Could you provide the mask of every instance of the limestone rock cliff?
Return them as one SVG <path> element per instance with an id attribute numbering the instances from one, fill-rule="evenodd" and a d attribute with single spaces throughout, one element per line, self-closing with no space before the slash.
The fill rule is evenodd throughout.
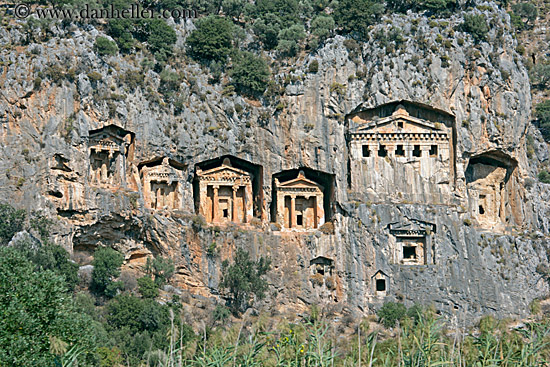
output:
<path id="1" fill-rule="evenodd" d="M 536 270 L 539 264 L 547 265 L 550 228 L 550 187 L 535 180 L 537 163 L 548 160 L 548 148 L 531 124 L 529 80 L 510 31 L 508 14 L 499 10 L 483 10 L 493 25 L 488 41 L 476 45 L 468 34 L 454 30 L 462 19 L 456 15 L 448 21 L 434 21 L 414 14 L 396 15 L 371 28 L 369 40 L 361 45 L 336 35 L 314 53 L 299 56 L 290 66 L 273 68 L 275 79 L 285 90 L 278 106 L 242 98 L 209 81 L 208 70 L 186 59 L 180 69 L 185 103 L 178 109 L 159 98 L 160 76 L 148 69 L 141 84 L 131 85 L 127 78 L 141 72 L 144 55 L 100 57 L 92 51 L 95 37 L 101 33 L 92 26 L 55 28 L 47 44 L 25 44 L 25 36 L 17 25 L 0 29 L 1 92 L 0 107 L 0 201 L 42 212 L 56 220 L 55 240 L 67 248 L 82 266 L 88 265 L 96 246 L 110 246 L 125 254 L 125 270 L 138 272 L 148 256 L 170 256 L 178 267 L 171 285 L 194 295 L 218 298 L 221 264 L 239 247 L 272 258 L 269 296 L 259 305 L 285 312 L 318 304 L 337 310 L 368 312 L 388 299 L 433 304 L 445 314 L 463 313 L 473 317 L 489 312 L 504 316 L 523 316 L 532 300 L 548 293 L 548 284 Z M 398 143 L 388 143 L 388 156 L 380 155 L 380 141 L 354 156 L 352 133 L 354 126 L 378 127 L 381 120 L 400 124 L 394 112 L 403 108 L 410 124 L 429 131 L 414 134 L 445 134 L 444 145 L 416 152 L 413 142 L 402 154 Z M 252 177 L 250 183 L 238 184 L 234 192 L 199 190 L 197 173 L 225 165 Z M 317 193 L 298 203 L 282 196 L 277 207 L 275 188 L 302 175 L 300 190 Z M 175 24 L 181 49 L 192 23 Z M 536 155 L 527 158 L 526 134 L 535 135 Z M 219 200 L 224 194 L 246 213 L 241 215 Z M 211 224 L 212 211 L 236 220 Z M 426 173 L 421 172 L 431 154 L 439 161 Z M 291 220 L 277 220 L 277 210 L 285 211 Z M 320 64 L 317 73 L 307 71 L 314 59 Z M 396 40 L 389 37 L 396 29 L 404 36 Z M 377 130 L 366 135 L 395 134 Z M 54 78 L 57 66 L 64 77 Z M 316 205 L 307 202 L 317 194 Z"/>

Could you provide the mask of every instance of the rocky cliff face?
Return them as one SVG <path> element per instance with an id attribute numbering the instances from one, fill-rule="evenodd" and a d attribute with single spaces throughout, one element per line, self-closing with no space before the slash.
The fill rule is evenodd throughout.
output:
<path id="1" fill-rule="evenodd" d="M 548 159 L 548 148 L 531 125 L 529 80 L 509 32 L 508 17 L 503 11 L 483 11 L 492 24 L 488 42 L 476 45 L 468 34 L 454 30 L 462 18 L 439 21 L 413 15 L 396 15 L 371 28 L 370 41 L 360 45 L 336 35 L 313 54 L 301 55 L 288 66 L 273 63 L 274 78 L 285 92 L 277 106 L 241 98 L 219 84 L 209 84 L 208 70 L 185 59 L 173 68 L 184 75 L 180 88 L 186 98 L 178 110 L 163 101 L 159 92 L 160 76 L 148 68 L 138 84 L 129 81 L 143 72 L 144 55 L 101 58 L 91 50 L 98 31 L 91 26 L 55 28 L 49 42 L 25 44 L 25 36 L 16 22 L 0 30 L 1 53 L 0 148 L 0 199 L 16 206 L 44 212 L 56 220 L 55 240 L 64 245 L 81 265 L 87 265 L 96 246 L 111 246 L 126 255 L 125 270 L 138 272 L 148 256 L 171 256 L 178 268 L 172 286 L 198 296 L 219 297 L 221 261 L 230 257 L 237 247 L 272 257 L 273 269 L 269 274 L 270 293 L 260 306 L 299 311 L 315 303 L 334 310 L 369 311 L 386 300 L 432 303 L 445 314 L 464 312 L 471 317 L 490 312 L 503 316 L 523 316 L 532 300 L 548 293 L 548 285 L 536 268 L 548 264 L 547 252 L 550 223 L 550 187 L 536 181 L 536 164 Z M 420 103 L 454 117 L 448 131 L 452 136 L 452 176 L 441 200 L 433 201 L 406 196 L 404 183 L 386 180 L 384 196 L 351 188 L 349 125 L 356 113 L 401 100 Z M 197 164 L 229 154 L 262 167 L 259 189 L 264 198 L 256 207 L 257 219 L 246 225 L 209 226 L 197 213 L 193 186 Z M 280 231 L 271 209 L 273 178 L 279 172 L 304 168 L 327 174 L 331 188 L 326 219 L 332 224 L 313 231 Z M 117 184 L 93 185 L 90 143 L 94 131 L 112 123 L 133 134 L 123 153 L 126 158 L 119 171 L 125 179 Z M 140 164 L 163 156 L 179 162 L 178 204 L 170 210 L 153 210 L 144 191 Z M 498 215 L 484 220 L 482 197 L 475 184 L 481 171 L 487 186 L 498 185 Z M 403 245 L 414 236 L 423 249 L 423 260 L 409 265 Z M 184 38 L 193 27 L 190 23 L 174 25 L 179 35 L 178 47 L 184 48 Z M 526 134 L 535 135 L 535 156 L 527 158 Z M 307 72 L 312 60 L 319 62 L 318 72 Z M 410 182 L 412 192 L 421 191 L 419 180 Z"/>

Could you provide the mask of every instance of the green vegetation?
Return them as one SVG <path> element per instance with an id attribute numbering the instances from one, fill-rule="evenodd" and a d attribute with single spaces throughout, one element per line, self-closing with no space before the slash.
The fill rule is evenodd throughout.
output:
<path id="1" fill-rule="evenodd" d="M 235 255 L 234 262 L 230 265 L 226 259 L 222 265 L 222 271 L 223 277 L 219 287 L 226 290 L 230 299 L 229 305 L 233 313 L 237 314 L 241 311 L 244 311 L 249 305 L 253 296 L 258 299 L 262 299 L 267 288 L 267 281 L 261 278 L 266 274 L 270 268 L 271 261 L 262 257 L 256 262 L 252 261 L 248 252 L 238 248 Z"/>
<path id="2" fill-rule="evenodd" d="M 12 238 L 16 233 L 22 230 L 26 219 L 26 212 L 23 210 L 17 210 L 9 205 L 5 204 L 0 204 L 0 244 L 7 244 Z"/>
<path id="3" fill-rule="evenodd" d="M 187 39 L 188 52 L 196 60 L 207 63 L 214 61 L 225 62 L 232 48 L 234 26 L 230 20 L 222 17 L 212 15 L 199 19 L 196 23 L 196 29 L 191 33 Z"/>
<path id="4" fill-rule="evenodd" d="M 545 100 L 535 106 L 535 115 L 538 120 L 538 127 L 546 141 L 550 142 L 550 100 Z"/>
<path id="5" fill-rule="evenodd" d="M 115 296 L 117 292 L 121 287 L 121 283 L 112 280 L 120 275 L 120 267 L 122 264 L 124 259 L 122 254 L 110 248 L 106 248 L 100 247 L 95 251 L 92 265 L 94 266 L 92 274 L 91 290 L 100 296 L 105 296 L 111 298 Z"/>
<path id="6" fill-rule="evenodd" d="M 550 184 L 550 172 L 546 170 L 541 170 L 538 175 L 538 177 L 539 181 L 546 184 Z"/>
<path id="7" fill-rule="evenodd" d="M 153 281 L 151 277 L 147 276 L 140 278 L 137 281 L 139 288 L 139 292 L 142 296 L 143 298 L 154 299 L 159 296 L 159 290 L 157 284 Z"/>
<path id="8" fill-rule="evenodd" d="M 114 55 L 118 52 L 118 48 L 115 42 L 112 41 L 105 37 L 99 37 L 96 38 L 94 46 L 94 51 L 98 53 L 101 56 L 110 56 Z"/>
<path id="9" fill-rule="evenodd" d="M 334 18 L 338 26 L 342 27 L 343 31 L 360 40 L 366 40 L 369 26 L 375 23 L 382 14 L 384 10 L 384 6 L 383 2 L 372 0 L 364 0 L 360 1 L 352 0 L 343 0 L 339 1 L 334 13 Z"/>
<path id="10" fill-rule="evenodd" d="M 528 2 L 522 2 L 511 5 L 512 10 L 509 14 L 513 25 L 517 30 L 521 30 L 529 28 L 535 20 L 538 14 L 538 10 L 536 6 L 532 3 Z"/>
<path id="11" fill-rule="evenodd" d="M 155 284 L 159 287 L 163 286 L 171 277 L 173 275 L 175 268 L 173 263 L 171 259 L 167 258 L 159 257 L 155 257 L 153 258 L 148 258 L 146 263 L 145 270 L 154 280 Z"/>
<path id="12" fill-rule="evenodd" d="M 407 308 L 403 304 L 391 302 L 387 302 L 378 310 L 377 314 L 381 322 L 384 326 L 388 328 L 396 326 L 397 321 L 401 321 L 407 314 Z"/>
<path id="13" fill-rule="evenodd" d="M 240 52 L 234 59 L 233 67 L 230 73 L 236 90 L 241 93 L 246 95 L 255 96 L 262 94 L 266 88 L 270 73 L 267 64 L 264 59 L 249 52 Z"/>
<path id="14" fill-rule="evenodd" d="M 461 26 L 461 29 L 465 32 L 470 33 L 476 43 L 487 40 L 487 35 L 489 31 L 489 28 L 485 19 L 484 15 L 480 15 L 464 14 L 464 21 Z"/>

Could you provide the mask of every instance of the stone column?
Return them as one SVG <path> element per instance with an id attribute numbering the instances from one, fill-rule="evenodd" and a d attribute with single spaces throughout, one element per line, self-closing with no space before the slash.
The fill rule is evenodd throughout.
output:
<path id="1" fill-rule="evenodd" d="M 405 157 L 409 160 L 413 158 L 412 153 L 414 149 L 414 146 L 412 145 L 404 145 L 405 155 Z"/>
<path id="2" fill-rule="evenodd" d="M 421 154 L 421 176 L 425 178 L 430 177 L 431 175 L 431 164 L 429 154 L 430 146 L 426 145 L 422 145 L 420 146 Z"/>
<path id="3" fill-rule="evenodd" d="M 213 196 L 212 215 L 212 222 L 217 222 L 218 220 L 218 214 L 219 202 L 218 193 L 219 185 L 213 185 Z"/>
<path id="4" fill-rule="evenodd" d="M 291 199 L 289 224 L 289 228 L 294 228 L 296 225 L 295 205 L 295 201 L 296 195 L 291 195 Z"/>
<path id="5" fill-rule="evenodd" d="M 389 157 L 393 159 L 395 159 L 395 155 L 396 145 L 392 144 L 390 145 L 386 145 L 386 148 L 388 156 Z"/>
<path id="6" fill-rule="evenodd" d="M 313 198 L 313 202 L 314 216 L 313 228 L 318 228 L 318 210 L 317 206 L 318 204 L 316 195 L 315 195 L 311 198 Z"/>
<path id="7" fill-rule="evenodd" d="M 238 218 L 237 203 L 237 191 L 239 187 L 240 186 L 233 186 L 232 189 L 233 189 L 232 198 L 232 221 L 237 223 L 238 222 L 239 222 Z"/>

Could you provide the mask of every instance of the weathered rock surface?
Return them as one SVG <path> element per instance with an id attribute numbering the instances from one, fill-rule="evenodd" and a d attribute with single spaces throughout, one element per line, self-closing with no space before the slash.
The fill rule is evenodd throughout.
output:
<path id="1" fill-rule="evenodd" d="M 92 27 L 58 29 L 46 44 L 22 45 L 23 35 L 16 27 L 0 32 L 1 89 L 0 120 L 0 200 L 21 207 L 40 211 L 56 219 L 55 241 L 69 249 L 80 265 L 89 265 L 96 246 L 110 246 L 125 254 L 125 269 L 140 269 L 148 256 L 170 256 L 178 266 L 172 286 L 199 296 L 220 297 L 221 262 L 240 247 L 272 258 L 273 270 L 268 274 L 271 290 L 261 305 L 282 311 L 301 310 L 315 303 L 337 310 L 369 311 L 387 299 L 433 304 L 444 313 L 463 312 L 472 317 L 491 312 L 501 316 L 523 316 L 534 298 L 548 294 L 548 284 L 536 271 L 538 264 L 548 264 L 550 224 L 550 186 L 537 182 L 537 163 L 548 160 L 549 150 L 530 123 L 529 78 L 515 50 L 516 42 L 508 31 L 508 16 L 500 10 L 485 14 L 495 22 L 488 41 L 474 46 L 470 35 L 450 30 L 462 20 L 455 15 L 448 25 L 432 26 L 428 19 L 412 15 L 395 16 L 372 29 L 370 41 L 355 48 L 339 35 L 330 39 L 317 52 L 298 59 L 293 69 L 281 69 L 275 77 L 280 83 L 290 74 L 280 109 L 223 92 L 222 84 L 210 85 L 204 69 L 193 63 L 183 65 L 185 104 L 179 113 L 160 99 L 157 89 L 161 79 L 152 69 L 145 74 L 145 85 L 129 88 L 122 80 L 127 73 L 139 73 L 143 55 L 102 59 L 91 50 L 98 31 Z M 455 115 L 456 145 L 456 181 L 447 203 L 429 204 L 387 196 L 373 202 L 349 191 L 347 114 L 397 100 L 419 102 Z M 255 226 L 208 226 L 196 213 L 192 184 L 197 163 L 229 154 L 263 167 L 264 220 Z M 273 174 L 303 166 L 334 176 L 332 219 L 335 231 L 284 232 L 269 224 Z M 505 226 L 486 228 L 472 213 L 466 174 L 470 158 L 497 151 L 515 162 L 515 201 L 510 205 L 516 219 Z M 90 131 L 113 123 L 135 134 L 135 152 L 126 169 L 127 183 L 115 188 L 90 186 L 88 140 Z M 147 208 L 138 163 L 165 156 L 182 163 L 181 208 L 164 212 Z M 431 261 L 424 265 L 397 265 L 391 257 L 395 240 L 389 230 L 390 223 L 421 221 L 436 226 L 430 231 Z M 331 281 L 318 282 L 310 261 L 320 255 L 335 261 Z M 58 81 L 43 77 L 40 87 L 34 87 L 36 75 L 55 64 L 74 75 Z M 406 40 L 398 45 L 384 38 L 392 28 L 400 28 Z M 527 132 L 535 136 L 536 155 L 528 160 L 525 142 Z M 383 293 L 377 293 L 375 275 L 381 270 L 386 281 Z M 181 42 L 192 25 L 176 25 Z M 317 74 L 305 72 L 313 59 L 320 63 Z M 403 187 L 396 184 L 385 188 L 389 193 Z M 91 72 L 99 73 L 102 80 L 93 80 Z M 446 46 L 437 37 L 450 41 Z"/>

